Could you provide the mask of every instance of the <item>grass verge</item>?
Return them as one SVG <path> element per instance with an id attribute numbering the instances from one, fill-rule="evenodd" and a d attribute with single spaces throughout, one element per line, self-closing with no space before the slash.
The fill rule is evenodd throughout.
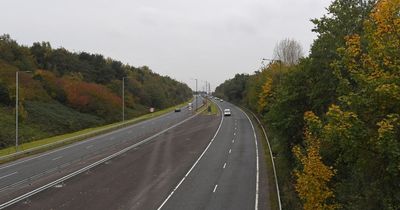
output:
<path id="1" fill-rule="evenodd" d="M 15 147 L 10 147 L 0 150 L 0 163 L 8 162 L 14 160 L 34 154 L 46 151 L 63 146 L 95 136 L 110 132 L 114 130 L 138 123 L 142 121 L 157 117 L 169 112 L 173 111 L 176 107 L 180 107 L 186 105 L 191 100 L 175 106 L 162 110 L 152 113 L 146 114 L 136 118 L 123 122 L 119 122 L 98 127 L 85 129 L 80 131 L 75 132 L 56 136 L 39 140 L 26 143 L 19 145 L 19 151 L 17 152 Z"/>
<path id="2" fill-rule="evenodd" d="M 277 193 L 275 181 L 275 175 L 274 175 L 270 149 L 269 149 L 266 137 L 263 132 L 262 127 L 263 129 L 263 125 L 260 123 L 258 121 L 255 117 L 252 112 L 247 109 L 242 107 L 243 109 L 248 115 L 252 120 L 256 126 L 255 127 L 256 131 L 257 129 L 258 136 L 260 139 L 259 143 L 260 142 L 262 146 L 263 152 L 263 157 L 265 161 L 265 163 L 267 167 L 266 174 L 267 172 L 267 182 L 269 186 L 268 191 L 268 203 L 271 209 L 275 210 L 275 209 L 279 210 L 278 196 Z"/>
<path id="3" fill-rule="evenodd" d="M 209 115 L 217 115 L 219 111 L 218 112 L 218 108 L 216 104 L 210 100 L 209 99 L 206 107 L 207 109 L 204 113 L 204 114 Z"/>

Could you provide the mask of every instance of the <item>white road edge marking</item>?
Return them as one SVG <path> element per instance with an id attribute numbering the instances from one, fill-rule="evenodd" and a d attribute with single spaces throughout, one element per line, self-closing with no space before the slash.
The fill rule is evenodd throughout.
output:
<path id="1" fill-rule="evenodd" d="M 2 179 L 13 175 L 19 173 L 17 172 L 13 172 L 13 173 L 6 175 L 0 177 L 0 179 Z"/>
<path id="2" fill-rule="evenodd" d="M 255 205 L 255 210 L 258 210 L 258 206 L 259 188 L 259 158 L 257 138 L 256 134 L 255 129 L 252 122 L 246 113 L 239 107 L 238 107 L 245 115 L 249 121 L 251 125 L 254 135 L 255 140 L 256 158 L 256 188 Z"/>
<path id="3" fill-rule="evenodd" d="M 265 137 L 269 148 L 271 160 L 273 168 L 274 175 L 275 179 L 275 182 L 277 194 L 278 200 L 279 210 L 282 210 L 282 206 L 281 203 L 279 187 L 277 179 L 277 175 L 275 167 L 274 159 L 273 158 L 272 151 L 268 137 L 266 132 L 260 121 L 256 115 L 250 111 L 254 117 L 260 125 L 262 129 L 263 133 Z"/>
<path id="4" fill-rule="evenodd" d="M 124 127 L 107 133 L 88 138 L 86 140 L 80 141 L 74 144 L 68 145 L 69 146 L 59 148 L 40 155 L 29 157 L 31 158 L 24 159 L 20 161 L 16 161 L 12 163 L 8 164 L 4 164 L 6 165 L 0 167 L 0 170 L 7 168 L 26 162 L 42 157 L 73 147 L 90 142 L 93 142 L 101 138 L 111 135 L 115 133 L 123 132 L 134 127 L 139 127 L 145 124 L 167 116 L 172 113 L 170 111 L 169 113 L 163 114 L 154 118 L 153 118 Z M 78 137 L 90 134 L 91 133 L 85 133 L 87 134 L 82 134 L 74 137 Z M 145 126 L 141 127 L 145 129 Z M 4 156 L 0 158 L 3 158 L 7 156 Z"/>
<path id="5" fill-rule="evenodd" d="M 226 165 L 226 161 L 223 166 L 223 169 L 225 169 Z"/>
<path id="6" fill-rule="evenodd" d="M 214 193 L 215 193 L 218 186 L 219 185 L 215 185 L 213 192 Z"/>
<path id="7" fill-rule="evenodd" d="M 224 117 L 221 113 L 221 120 L 217 130 L 213 137 L 207 146 L 199 157 L 189 170 L 185 175 L 180 181 L 177 185 L 171 192 L 163 202 L 157 209 L 157 210 L 161 210 L 162 208 L 166 203 L 172 196 L 175 192 L 188 176 L 201 159 L 208 149 L 213 142 L 216 136 L 219 132 L 223 122 L 224 118 Z M 221 112 L 222 114 L 222 110 L 218 104 L 216 102 L 216 104 Z"/>
<path id="8" fill-rule="evenodd" d="M 54 161 L 62 158 L 64 156 L 59 156 L 57 157 L 52 159 L 52 161 Z"/>
<path id="9" fill-rule="evenodd" d="M 191 116 L 182 121 L 167 128 L 141 141 L 135 144 L 125 148 L 115 153 L 100 160 L 71 173 L 54 181 L 33 190 L 15 198 L 4 203 L 0 204 L 0 209 L 3 209 L 32 196 L 36 194 L 54 186 L 69 179 L 86 171 L 109 160 L 126 152 L 151 140 L 156 137 L 182 124 L 199 115 L 201 113 L 197 113 L 197 114 Z M 123 128 L 120 130 L 124 130 L 128 128 Z M 114 133 L 117 131 L 113 131 L 109 133 Z M 104 134 L 107 135 L 109 134 Z"/>

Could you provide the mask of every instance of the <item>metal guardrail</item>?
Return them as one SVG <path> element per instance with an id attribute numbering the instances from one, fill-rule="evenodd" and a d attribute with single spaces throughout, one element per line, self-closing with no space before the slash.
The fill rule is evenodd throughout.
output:
<path id="1" fill-rule="evenodd" d="M 57 147 L 72 142 L 83 140 L 92 137 L 107 133 L 112 131 L 132 125 L 136 123 L 140 123 L 142 121 L 139 119 L 134 119 L 132 120 L 123 122 L 112 126 L 97 130 L 71 137 L 66 138 L 62 140 L 46 144 L 28 149 L 16 152 L 6 155 L 0 157 L 0 163 L 3 163 L 11 160 L 16 159 L 25 155 L 34 154 L 41 152 L 43 150 Z M 151 118 L 154 120 L 164 115 L 162 113 L 161 115 L 154 118 Z M 202 107 L 202 105 L 198 108 L 198 109 Z M 182 106 L 185 107 L 187 106 Z"/>
<path id="2" fill-rule="evenodd" d="M 54 186 L 65 181 L 82 173 L 96 166 L 106 162 L 110 160 L 115 157 L 127 152 L 132 149 L 139 146 L 172 129 L 184 123 L 200 114 L 200 112 L 199 112 L 182 121 L 167 128 L 135 144 L 130 146 L 102 159 L 91 164 L 78 170 L 67 175 L 47 184 L 42 186 L 22 195 L 11 200 L 7 202 L 0 204 L 0 209 L 3 209 L 12 205 L 28 198 L 36 194 Z"/>
<path id="3" fill-rule="evenodd" d="M 0 158 L 0 162 L 6 161 L 12 159 L 17 158 L 21 156 L 26 155 L 33 153 L 35 153 L 44 149 L 56 147 L 60 145 L 66 144 L 70 142 L 77 141 L 85 139 L 99 135 L 121 128 L 132 125 L 136 123 L 141 120 L 137 120 L 135 121 L 129 121 L 105 128 L 97 130 L 75 136 L 69 137 L 62 140 L 53 142 L 48 144 L 46 144 L 28 149 L 20 151 L 7 155 L 1 156 Z M 152 118 L 155 119 L 157 118 Z"/>
<path id="4" fill-rule="evenodd" d="M 93 168 L 114 158 L 122 154 L 127 152 L 132 149 L 150 141 L 156 137 L 182 124 L 192 119 L 197 116 L 205 109 L 204 103 L 197 108 L 198 112 L 182 121 L 171 126 L 137 143 L 123 149 L 102 159 L 82 168 L 67 175 L 47 184 L 42 186 L 22 195 L 15 198 L 7 202 L 0 204 L 0 209 L 3 209 L 21 201 L 43 191 L 67 180 Z M 127 123 L 115 125 L 118 126 L 122 126 L 128 123 L 134 123 L 132 122 L 125 122 Z M 158 118 L 162 116 L 162 115 L 155 117 Z"/>

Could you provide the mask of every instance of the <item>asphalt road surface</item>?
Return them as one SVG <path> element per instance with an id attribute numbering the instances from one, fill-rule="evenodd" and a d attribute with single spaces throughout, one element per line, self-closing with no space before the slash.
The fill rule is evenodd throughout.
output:
<path id="1" fill-rule="evenodd" d="M 224 117 L 220 128 L 210 146 L 205 152 L 201 159 L 178 186 L 170 195 L 159 207 L 159 209 L 226 209 L 235 210 L 256 209 L 256 203 L 258 206 L 258 180 L 259 178 L 257 161 L 258 157 L 256 149 L 255 132 L 251 123 L 245 114 L 238 108 L 226 102 L 218 102 L 222 109 L 230 108 L 233 116 Z"/>
<path id="2" fill-rule="evenodd" d="M 233 116 L 211 115 L 202 114 L 188 119 L 189 114 L 184 110 L 180 113 L 171 113 L 164 116 L 117 132 L 100 137 L 95 140 L 89 140 L 90 143 L 79 143 L 75 146 L 60 150 L 60 152 L 76 147 L 75 151 L 65 154 L 56 152 L 45 155 L 47 161 L 43 162 L 39 161 L 42 157 L 24 160 L 3 166 L 0 171 L 18 166 L 20 170 L 26 168 L 27 172 L 34 171 L 43 164 L 47 165 L 53 161 L 66 160 L 78 151 L 90 150 L 89 146 L 106 139 L 114 137 L 113 141 L 121 141 L 120 146 L 125 146 L 124 141 L 138 141 L 144 137 L 135 133 L 149 128 L 148 133 L 161 131 L 174 123 L 189 119 L 179 125 L 153 138 L 148 142 L 124 153 L 106 162 L 51 188 L 30 197 L 8 208 L 11 209 L 241 209 L 268 209 L 266 189 L 268 183 L 259 180 L 266 180 L 262 172 L 260 177 L 259 171 L 265 171 L 265 167 L 257 145 L 256 132 L 250 120 L 240 109 L 226 102 L 217 102 L 221 109 L 230 108 Z M 45 178 L 40 178 L 31 189 L 35 189 L 39 185 L 50 181 L 50 175 L 56 172 L 51 170 Z M 2 178 L 7 181 L 11 177 L 18 177 L 9 169 L 7 173 L 12 175 Z M 29 161 L 38 162 L 33 167 Z M 5 175 L 0 174 L 0 183 L 3 183 L 1 177 Z M 102 155 L 105 150 L 98 150 Z"/>
<path id="3" fill-rule="evenodd" d="M 49 152 L 20 160 L 6 164 L 0 165 L 0 202 L 3 202 L 16 194 L 15 192 L 28 186 L 32 185 L 35 181 L 60 171 L 77 165 L 89 163 L 121 148 L 138 142 L 145 138 L 183 121 L 193 115 L 193 111 L 188 110 L 186 105 L 181 112 L 171 112 L 156 118 L 152 119 L 130 126 L 102 135 L 83 141 Z M 203 100 L 199 97 L 197 101 L 199 107 Z"/>

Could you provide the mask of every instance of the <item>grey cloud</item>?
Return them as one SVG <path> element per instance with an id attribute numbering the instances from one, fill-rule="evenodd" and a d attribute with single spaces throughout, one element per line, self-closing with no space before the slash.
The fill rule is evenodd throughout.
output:
<path id="1" fill-rule="evenodd" d="M 189 78 L 197 78 L 210 81 L 213 87 L 238 73 L 245 72 L 250 73 L 260 67 L 260 58 L 271 56 L 275 43 L 284 38 L 288 37 L 300 40 L 306 52 L 316 35 L 311 32 L 312 26 L 308 19 L 322 16 L 331 0 L 183 0 L 35 0 L 2 1 L 2 8 L 6 8 L 0 14 L 0 33 L 8 33 L 21 44 L 31 44 L 35 41 L 50 41 L 54 47 L 62 46 L 71 50 L 101 53 L 108 56 L 136 66 L 147 65 L 153 70 L 162 74 L 167 74 L 176 79 L 188 83 L 193 87 L 194 82 Z"/>

